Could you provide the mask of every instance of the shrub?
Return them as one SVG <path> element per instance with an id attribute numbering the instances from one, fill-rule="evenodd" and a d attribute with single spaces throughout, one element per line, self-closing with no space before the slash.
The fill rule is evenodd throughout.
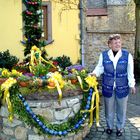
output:
<path id="1" fill-rule="evenodd" d="M 3 52 L 0 52 L 0 68 L 5 68 L 11 70 L 14 65 L 18 63 L 19 59 L 15 56 L 11 55 L 9 52 L 9 50 L 7 50 Z"/>
<path id="2" fill-rule="evenodd" d="M 65 68 L 72 65 L 72 63 L 70 59 L 70 57 L 64 55 L 62 56 L 56 57 L 55 61 L 57 62 L 61 69 L 62 68 L 64 71 L 65 69 Z"/>

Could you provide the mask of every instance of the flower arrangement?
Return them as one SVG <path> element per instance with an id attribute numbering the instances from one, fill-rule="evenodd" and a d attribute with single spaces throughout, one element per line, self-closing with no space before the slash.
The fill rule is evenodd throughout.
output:
<path id="1" fill-rule="evenodd" d="M 6 98 L 9 110 L 9 119 L 11 122 L 13 118 L 12 114 L 17 114 L 23 121 L 32 126 L 36 127 L 41 134 L 44 134 L 56 136 L 64 136 L 72 132 L 78 132 L 81 128 L 88 116 L 90 117 L 90 123 L 89 125 L 91 126 L 93 122 L 93 118 L 94 104 L 96 98 L 96 116 L 97 126 L 99 122 L 99 96 L 97 88 L 97 84 L 98 84 L 95 77 L 88 76 L 87 71 L 82 68 L 78 69 L 78 68 L 82 66 L 75 67 L 71 67 L 70 69 L 58 72 L 58 71 L 54 72 L 50 72 L 44 71 L 46 69 L 42 68 L 41 62 L 42 60 L 44 61 L 41 57 L 36 58 L 33 51 L 31 56 L 33 57 L 31 63 L 30 62 L 30 67 L 31 73 L 25 74 L 26 73 L 23 74 L 15 70 L 12 70 L 11 72 L 6 69 L 0 69 L 1 77 L 2 77 L 8 78 L 5 82 L 1 84 L 0 97 L 2 97 Z M 58 101 L 60 104 L 63 96 L 62 94 L 62 90 L 69 82 L 69 80 L 73 80 L 74 79 L 78 80 L 77 81 L 77 85 L 83 90 L 83 97 L 81 107 L 79 111 L 73 118 L 69 118 L 67 122 L 60 124 L 51 124 L 46 121 L 45 120 L 42 116 L 36 115 L 32 110 L 26 101 L 22 94 L 22 90 L 19 90 L 23 87 L 29 87 L 26 85 L 21 85 L 21 82 L 25 82 L 29 84 L 29 80 L 30 82 L 30 86 L 36 86 L 36 84 L 41 87 L 46 87 L 48 91 L 49 90 L 56 89 L 58 92 L 59 98 L 58 96 Z M 44 62 L 54 67 L 52 63 L 46 61 Z M 35 66 L 41 67 L 40 69 L 36 69 L 36 71 L 34 71 Z M 43 75 L 39 72 L 43 70 Z M 38 62 L 35 65 L 34 62 Z M 21 105 L 19 109 L 19 104 Z M 71 82 L 71 84 L 75 84 L 73 83 Z"/>

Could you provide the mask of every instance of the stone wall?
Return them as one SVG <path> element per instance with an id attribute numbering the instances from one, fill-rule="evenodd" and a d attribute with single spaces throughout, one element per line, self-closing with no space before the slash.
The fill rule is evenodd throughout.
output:
<path id="1" fill-rule="evenodd" d="M 107 6 L 107 15 L 105 16 L 90 16 L 86 17 L 86 22 L 87 22 L 86 26 L 87 30 L 87 36 L 85 46 L 85 58 L 85 66 L 91 71 L 94 69 L 98 61 L 99 55 L 102 51 L 108 49 L 107 43 L 108 37 L 111 34 L 117 33 L 121 34 L 122 37 L 123 47 L 124 48 L 128 49 L 132 54 L 133 56 L 134 52 L 135 36 L 135 22 L 130 20 L 128 17 L 128 10 L 127 6 L 123 5 L 112 5 L 109 3 L 110 5 Z"/>
<path id="2" fill-rule="evenodd" d="M 4 105 L 1 109 L 0 116 L 2 116 L 3 120 L 3 128 L 1 132 L 0 133 L 0 139 L 9 140 L 63 140 L 82 140 L 86 135 L 89 131 L 88 123 L 86 122 L 85 122 L 83 130 L 80 130 L 75 136 L 75 133 L 71 133 L 64 137 L 58 137 L 54 136 L 50 137 L 46 136 L 42 136 L 38 135 L 36 128 L 32 128 L 23 123 L 16 115 L 14 118 L 14 119 L 13 123 L 10 123 L 7 118 L 8 118 L 8 112 L 7 107 L 4 107 Z M 79 96 L 74 96 L 70 98 L 66 98 L 62 100 L 61 105 L 58 104 L 57 100 L 49 100 L 31 101 L 27 101 L 29 105 L 32 109 L 34 113 L 39 114 L 45 117 L 46 119 L 47 120 L 52 123 L 60 123 L 66 121 L 70 117 L 72 117 L 79 111 L 82 97 L 82 95 L 77 95 Z"/>

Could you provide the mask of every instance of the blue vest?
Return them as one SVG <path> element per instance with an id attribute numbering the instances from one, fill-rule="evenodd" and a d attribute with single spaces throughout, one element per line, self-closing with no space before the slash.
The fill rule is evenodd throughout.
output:
<path id="1" fill-rule="evenodd" d="M 118 98 L 126 97 L 129 93 L 128 78 L 127 72 L 128 58 L 129 53 L 125 50 L 122 50 L 122 55 L 119 59 L 117 63 L 116 70 L 114 68 L 113 63 L 110 59 L 108 55 L 108 51 L 105 51 L 102 53 L 103 57 L 103 62 L 104 72 L 102 78 L 102 94 L 106 97 L 111 97 L 113 93 L 114 81 L 116 84 L 115 93 Z"/>

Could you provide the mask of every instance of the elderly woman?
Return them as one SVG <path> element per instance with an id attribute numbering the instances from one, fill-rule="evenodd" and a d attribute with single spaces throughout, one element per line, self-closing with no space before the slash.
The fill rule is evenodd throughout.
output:
<path id="1" fill-rule="evenodd" d="M 117 128 L 116 134 L 117 136 L 121 136 L 124 128 L 126 116 L 127 104 L 129 91 L 131 90 L 132 93 L 135 93 L 135 81 L 133 71 L 134 67 L 133 66 L 133 58 L 131 54 L 126 50 L 122 49 L 122 45 L 121 36 L 118 34 L 114 34 L 110 36 L 109 37 L 108 42 L 109 50 L 104 51 L 100 54 L 99 61 L 97 65 L 91 74 L 98 77 L 102 74 L 102 93 L 104 97 L 105 109 L 105 115 L 107 126 L 106 133 L 110 135 L 113 131 L 114 120 L 115 114 L 116 112 L 116 130 Z"/>

